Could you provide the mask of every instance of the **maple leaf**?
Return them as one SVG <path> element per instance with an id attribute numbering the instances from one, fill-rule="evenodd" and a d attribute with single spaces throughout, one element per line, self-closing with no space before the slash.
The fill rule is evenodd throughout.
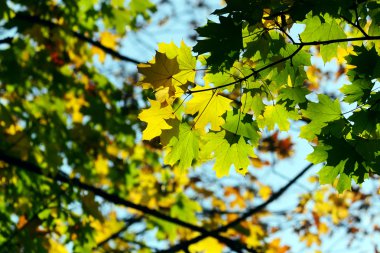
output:
<path id="1" fill-rule="evenodd" d="M 262 91 L 253 90 L 249 90 L 243 94 L 241 99 L 242 107 L 242 111 L 245 113 L 252 111 L 255 117 L 257 118 L 262 112 L 265 108 L 265 104 L 263 102 L 263 97 L 262 99 L 260 92 Z"/>
<path id="2" fill-rule="evenodd" d="M 229 172 L 231 165 L 234 165 L 236 171 L 244 175 L 247 171 L 247 168 L 250 162 L 250 157 L 256 157 L 254 153 L 251 145 L 247 144 L 243 137 L 231 134 L 225 131 L 221 131 L 217 133 L 208 133 L 206 136 L 207 142 L 203 149 L 206 154 L 210 154 L 212 153 L 216 160 L 213 168 L 216 172 L 216 176 L 220 178 L 221 177 L 229 174 Z"/>
<path id="3" fill-rule="evenodd" d="M 300 115 L 298 115 L 296 111 L 288 111 L 283 104 L 278 104 L 274 105 L 267 105 L 263 114 L 259 116 L 257 120 L 259 127 L 263 128 L 266 126 L 269 130 L 273 130 L 276 124 L 281 131 L 288 131 L 290 127 L 290 124 L 289 119 L 291 119 L 295 120 L 300 119 Z"/>
<path id="4" fill-rule="evenodd" d="M 224 124 L 225 120 L 221 117 L 226 111 L 231 110 L 230 104 L 232 100 L 224 97 L 218 94 L 214 94 L 217 92 L 211 90 L 195 93 L 193 94 L 193 98 L 188 102 L 185 109 L 185 113 L 194 115 L 194 114 L 198 113 L 194 120 L 195 123 L 194 126 L 195 129 L 204 129 L 210 122 L 211 124 L 210 130 L 218 131 L 222 128 L 219 127 Z M 202 90 L 208 87 L 204 87 L 199 86 L 191 91 Z"/>
<path id="5" fill-rule="evenodd" d="M 222 127 L 230 132 L 250 139 L 253 146 L 256 146 L 258 143 L 260 138 L 259 131 L 256 121 L 253 121 L 252 116 L 253 115 L 246 114 L 239 111 L 235 109 L 235 110 L 227 112 L 226 118 L 226 122 Z"/>
<path id="6" fill-rule="evenodd" d="M 301 128 L 300 137 L 304 138 L 311 141 L 317 135 L 321 132 L 321 129 L 327 125 L 326 122 L 331 122 L 337 120 L 341 118 L 341 113 L 340 104 L 338 100 L 332 101 L 328 96 L 321 94 L 318 95 L 319 103 L 309 102 L 306 110 L 302 110 L 302 114 L 307 118 L 312 119 L 310 123 L 302 127 Z"/>
<path id="7" fill-rule="evenodd" d="M 191 165 L 194 158 L 195 160 L 198 156 L 199 146 L 199 135 L 197 131 L 191 129 L 191 127 L 186 124 L 181 124 L 179 127 L 179 133 L 178 138 L 173 137 L 168 145 L 170 147 L 171 147 L 169 152 L 164 159 L 166 164 L 174 165 L 179 160 L 179 167 L 183 169 L 189 168 Z"/>
<path id="8" fill-rule="evenodd" d="M 180 45 L 182 46 L 178 47 L 172 42 L 168 44 L 166 43 L 161 43 L 157 46 L 159 47 L 158 52 L 165 53 L 168 58 L 176 58 L 179 66 L 180 72 L 174 75 L 173 78 L 181 84 L 184 85 L 188 82 L 194 82 L 196 71 L 195 72 L 196 62 L 196 58 L 192 54 L 191 50 L 182 40 Z"/>
<path id="9" fill-rule="evenodd" d="M 146 128 L 143 132 L 142 140 L 150 140 L 160 135 L 163 129 L 169 129 L 173 128 L 164 120 L 174 118 L 173 110 L 171 106 L 169 105 L 162 107 L 160 102 L 153 100 L 149 100 L 151 107 L 147 109 L 142 110 L 138 117 L 142 121 L 146 122 L 148 124 Z"/>
<path id="10" fill-rule="evenodd" d="M 138 69 L 139 73 L 143 74 L 144 78 L 139 83 L 144 89 L 153 88 L 156 92 L 162 90 L 169 95 L 166 97 L 161 94 L 160 98 L 164 98 L 164 100 L 170 97 L 176 96 L 177 92 L 178 81 L 175 80 L 173 76 L 180 72 L 179 65 L 176 58 L 171 59 L 167 57 L 164 53 L 157 52 L 153 62 L 138 64 Z M 159 99 L 160 103 L 164 101 Z"/>

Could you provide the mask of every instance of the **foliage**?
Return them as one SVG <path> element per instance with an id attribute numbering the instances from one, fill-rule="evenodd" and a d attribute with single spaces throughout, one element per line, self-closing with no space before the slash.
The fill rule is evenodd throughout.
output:
<path id="1" fill-rule="evenodd" d="M 260 133 L 277 128 L 282 131 L 289 131 L 291 122 L 299 120 L 307 122 L 301 129 L 300 137 L 314 142 L 314 151 L 307 159 L 315 164 L 325 162 L 325 166 L 319 173 L 322 183 L 332 183 L 339 176 L 338 191 L 351 189 L 351 179 L 360 184 L 371 174 L 379 174 L 377 166 L 380 161 L 379 123 L 375 120 L 368 123 L 367 118 L 358 117 L 357 114 L 376 113 L 379 94 L 373 88 L 378 78 L 378 35 L 372 30 L 378 20 L 371 17 L 371 10 L 379 7 L 377 2 L 370 1 L 359 4 L 355 2 L 339 1 L 316 7 L 311 0 L 307 6 L 303 1 L 277 2 L 266 3 L 259 1 L 228 1 L 226 7 L 212 13 L 219 16 L 219 23 L 209 21 L 206 26 L 197 29 L 201 38 L 193 49 L 200 54 L 210 53 L 199 62 L 209 69 L 202 76 L 208 85 L 195 84 L 195 79 L 179 82 L 175 75 L 179 70 L 165 75 L 165 85 L 159 85 L 151 80 L 150 86 L 145 85 L 153 75 L 140 69 L 140 73 L 144 74 L 143 88 L 152 88 L 156 92 L 156 99 L 164 106 L 172 106 L 183 113 L 174 114 L 182 124 L 187 124 L 200 135 L 200 156 L 193 156 L 194 163 L 200 160 L 216 158 L 215 167 L 217 176 L 223 176 L 227 174 L 232 163 L 238 172 L 245 174 L 249 165 L 248 158 L 255 156 L 253 151 L 257 146 Z M 334 100 L 325 94 L 318 94 L 317 101 L 305 97 L 309 92 L 305 86 L 306 70 L 311 64 L 311 46 L 320 46 L 316 49 L 325 63 L 336 57 L 351 67 L 348 73 L 351 84 L 343 86 L 341 100 L 351 104 L 356 104 L 356 108 L 346 112 L 342 112 L 339 99 Z M 289 31 L 294 25 L 304 24 L 304 29 L 298 36 L 299 43 Z M 167 64 L 162 60 L 161 53 L 157 53 L 154 64 L 171 66 L 163 72 L 168 71 L 174 63 Z M 170 91 L 167 99 L 161 100 L 160 90 L 164 88 L 177 91 L 171 95 Z M 360 23 L 369 15 L 372 24 L 364 31 Z M 173 55 L 168 47 L 166 55 L 172 55 L 172 60 L 182 57 L 181 52 Z M 264 11 L 251 16 L 251 5 Z M 250 130 L 254 137 L 247 135 L 246 125 L 257 127 Z M 229 112 L 234 107 L 236 117 L 231 117 Z M 173 138 L 177 138 L 177 131 L 171 127 L 173 134 Z M 338 47 L 346 56 L 338 55 Z M 221 48 L 213 46 L 217 44 L 223 44 Z M 342 6 L 336 9 L 330 6 Z M 363 41 L 372 41 L 366 45 Z M 365 121 L 365 126 L 358 128 Z M 348 30 L 347 24 L 353 29 Z M 189 57 L 189 62 L 195 61 Z M 371 67 L 367 67 L 367 60 Z M 204 150 L 205 156 L 201 156 Z"/>
<path id="2" fill-rule="evenodd" d="M 214 17 L 204 26 L 196 29 L 200 37 L 193 48 L 184 43 L 160 43 L 153 59 L 145 63 L 124 54 L 126 40 L 152 27 L 173 26 L 182 16 L 161 14 L 167 9 L 176 8 L 175 1 L 167 0 L 155 3 L 149 0 L 79 0 L 46 1 L 9 0 L 0 2 L 0 218 L 0 252 L 280 252 L 303 251 L 296 247 L 301 245 L 313 251 L 323 250 L 323 243 L 343 231 L 349 238 L 343 242 L 350 246 L 356 241 L 363 245 L 363 236 L 380 231 L 375 203 L 379 200 L 378 167 L 380 163 L 379 78 L 379 3 L 375 1 L 295 1 L 228 0 L 224 7 L 213 12 Z M 295 132 L 315 150 L 306 157 L 312 164 L 278 173 L 276 164 L 292 158 L 299 145 L 290 134 Z M 186 1 L 191 18 L 210 7 L 203 1 Z M 324 81 L 345 80 L 347 84 L 331 93 L 323 85 Z M 297 183 L 317 163 L 324 163 L 317 176 Z M 317 60 L 338 65 L 335 77 L 323 70 Z M 292 186 L 304 189 L 297 195 L 287 195 L 286 205 L 281 205 L 281 199 Z M 373 183 L 372 191 L 357 186 L 366 180 Z M 296 239 L 281 239 L 285 233 L 292 233 Z M 278 203 L 279 211 L 268 206 L 273 203 Z M 328 185 L 320 187 L 319 183 L 333 185 L 340 194 Z M 198 20 L 191 19 L 189 25 L 197 25 Z M 287 180 L 282 187 L 277 182 Z"/>

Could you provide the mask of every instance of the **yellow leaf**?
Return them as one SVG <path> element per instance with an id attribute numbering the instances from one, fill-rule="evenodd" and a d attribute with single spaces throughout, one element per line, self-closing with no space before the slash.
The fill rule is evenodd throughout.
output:
<path id="1" fill-rule="evenodd" d="M 282 246 L 280 245 L 281 241 L 281 239 L 280 238 L 276 238 L 270 242 L 268 246 L 268 248 L 265 253 L 285 253 L 289 250 L 289 246 L 286 245 Z"/>
<path id="2" fill-rule="evenodd" d="M 144 75 L 143 79 L 138 83 L 145 89 L 153 88 L 156 92 L 167 87 L 168 87 L 168 97 L 178 97 L 184 93 L 178 86 L 183 85 L 173 78 L 174 75 L 180 72 L 179 66 L 176 58 L 172 59 L 168 58 L 166 54 L 158 52 L 156 54 L 154 61 L 147 63 L 138 64 L 138 72 Z"/>
<path id="3" fill-rule="evenodd" d="M 260 187 L 260 188 L 258 192 L 258 194 L 265 202 L 271 195 L 272 191 L 270 187 L 268 186 L 264 186 Z"/>
<path id="4" fill-rule="evenodd" d="M 172 59 L 177 57 L 177 61 L 179 66 L 180 72 L 176 74 L 172 77 L 181 84 L 185 84 L 188 82 L 194 82 L 196 73 L 195 69 L 196 65 L 196 59 L 191 52 L 191 48 L 186 45 L 182 40 L 180 45 L 182 46 L 178 47 L 172 42 L 169 44 L 165 43 L 161 43 L 158 45 L 159 49 L 158 52 L 165 53 L 168 58 Z"/>
<path id="5" fill-rule="evenodd" d="M 311 247 L 314 244 L 320 245 L 321 242 L 319 236 L 313 233 L 308 232 L 300 237 L 300 241 L 304 241 L 307 247 Z"/>
<path id="6" fill-rule="evenodd" d="M 198 252 L 209 253 L 221 253 L 223 249 L 223 245 L 221 244 L 215 239 L 211 237 L 207 237 L 199 242 L 191 245 L 189 248 L 190 252 L 194 253 Z"/>
<path id="7" fill-rule="evenodd" d="M 250 235 L 246 240 L 247 246 L 251 248 L 256 248 L 262 245 L 263 243 L 263 239 L 265 236 L 265 232 L 261 226 L 259 225 L 249 223 L 248 225 L 249 227 Z"/>
<path id="8" fill-rule="evenodd" d="M 197 129 L 204 129 L 210 122 L 211 124 L 210 129 L 214 131 L 220 131 L 221 127 L 226 121 L 221 117 L 226 111 L 231 110 L 230 104 L 232 100 L 224 97 L 210 90 L 211 91 L 204 91 L 193 94 L 193 98 L 188 102 L 185 109 L 185 113 L 194 115 L 192 114 L 198 113 L 194 120 L 195 123 L 194 128 Z M 191 91 L 201 90 L 209 87 L 206 87 L 199 86 Z"/>
<path id="9" fill-rule="evenodd" d="M 142 110 L 138 117 L 142 121 L 146 122 L 148 124 L 146 128 L 143 132 L 143 140 L 150 140 L 160 135 L 163 129 L 169 129 L 173 128 L 164 120 L 174 118 L 173 110 L 170 105 L 161 108 L 161 103 L 157 101 L 153 100 L 149 100 L 151 104 L 150 108 Z"/>
<path id="10" fill-rule="evenodd" d="M 100 33 L 100 43 L 106 47 L 113 49 L 115 49 L 117 45 L 118 36 L 107 31 Z M 97 47 L 93 47 L 91 51 L 92 51 L 93 54 L 97 54 L 99 56 L 99 60 L 102 64 L 104 62 L 106 54 L 105 53 L 103 50 Z"/>
<path id="11" fill-rule="evenodd" d="M 103 175 L 107 175 L 109 170 L 108 165 L 108 159 L 103 157 L 101 154 L 98 154 L 97 158 L 95 162 L 95 169 L 98 174 Z"/>
<path id="12" fill-rule="evenodd" d="M 65 95 L 65 99 L 69 101 L 66 104 L 66 108 L 72 111 L 72 119 L 74 123 L 82 123 L 83 118 L 83 114 L 80 111 L 81 107 L 84 106 L 88 106 L 88 104 L 83 95 L 79 97 L 77 97 L 73 94 L 75 93 L 70 92 Z"/>
<path id="13" fill-rule="evenodd" d="M 22 131 L 22 130 L 21 126 L 20 126 L 16 124 L 13 124 L 11 125 L 6 129 L 5 130 L 6 133 L 10 135 L 15 135 L 17 132 Z"/>
<path id="14" fill-rule="evenodd" d="M 322 235 L 325 234 L 327 234 L 329 232 L 329 228 L 326 223 L 321 222 L 318 226 L 318 233 Z"/>
<path id="15" fill-rule="evenodd" d="M 94 238 L 96 242 L 97 243 L 101 242 L 106 239 L 121 228 L 123 225 L 123 223 L 118 221 L 115 212 L 111 212 L 108 216 L 108 219 L 104 222 L 94 219 L 91 223 L 91 227 L 95 229 L 95 234 Z"/>
<path id="16" fill-rule="evenodd" d="M 59 243 L 52 239 L 49 239 L 49 251 L 47 252 L 52 253 L 67 253 L 68 251 L 65 246 Z"/>

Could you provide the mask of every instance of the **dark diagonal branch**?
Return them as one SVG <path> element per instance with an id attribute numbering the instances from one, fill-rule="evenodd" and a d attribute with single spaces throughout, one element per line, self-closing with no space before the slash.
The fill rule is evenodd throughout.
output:
<path id="1" fill-rule="evenodd" d="M 261 72 L 278 64 L 286 61 L 292 58 L 302 49 L 303 45 L 300 45 L 293 53 L 288 56 L 281 59 L 277 61 L 271 63 L 256 70 L 253 69 L 253 72 L 250 74 L 244 77 L 232 82 L 222 85 L 210 88 L 198 90 L 193 90 L 195 91 L 190 90 L 186 93 L 190 94 L 207 91 L 218 89 L 230 86 L 247 80 L 251 77 L 256 75 Z"/>
<path id="2" fill-rule="evenodd" d="M 183 227 L 200 233 L 206 237 L 211 236 L 223 243 L 235 251 L 240 252 L 247 247 L 239 242 L 222 236 L 217 232 L 207 230 L 202 227 L 198 226 L 176 218 L 171 217 L 156 210 L 148 208 L 148 207 L 134 203 L 121 197 L 116 194 L 109 193 L 101 189 L 85 183 L 76 178 L 71 178 L 66 174 L 60 171 L 54 175 L 46 172 L 41 168 L 33 163 L 8 155 L 4 151 L 0 151 L 0 160 L 12 165 L 23 169 L 31 173 L 46 177 L 54 181 L 57 181 L 71 185 L 80 189 L 89 191 L 102 198 L 112 203 L 120 205 L 137 210 L 147 215 L 149 215 Z"/>
<path id="3" fill-rule="evenodd" d="M 309 164 L 302 170 L 292 179 L 285 185 L 275 193 L 265 202 L 249 210 L 243 214 L 238 218 L 232 221 L 226 225 L 214 230 L 209 232 L 218 233 L 227 231 L 227 229 L 232 228 L 238 225 L 243 221 L 255 214 L 265 209 L 268 205 L 282 196 L 291 186 L 311 168 L 314 164 Z M 199 241 L 204 239 L 208 236 L 204 234 L 201 235 L 189 240 L 181 243 L 174 246 L 167 250 L 162 251 L 159 253 L 173 253 L 188 248 L 192 244 L 199 242 Z"/>
<path id="4" fill-rule="evenodd" d="M 74 31 L 71 30 L 63 26 L 41 18 L 37 16 L 32 16 L 25 13 L 18 13 L 15 17 L 14 19 L 30 22 L 44 26 L 44 27 L 61 29 L 62 30 L 81 40 L 86 42 L 102 50 L 106 53 L 112 56 L 121 60 L 137 64 L 141 63 L 137 60 L 127 56 L 123 55 L 116 51 L 111 48 L 105 46 L 99 42 L 92 39 L 78 32 Z"/>

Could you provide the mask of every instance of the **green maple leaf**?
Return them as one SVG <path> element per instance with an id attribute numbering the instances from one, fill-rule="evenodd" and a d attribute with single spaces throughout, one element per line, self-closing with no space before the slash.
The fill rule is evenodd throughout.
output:
<path id="1" fill-rule="evenodd" d="M 258 132 L 259 132 L 259 129 L 257 125 L 257 122 L 252 120 L 252 115 L 246 114 L 243 113 L 238 110 L 235 109 L 232 111 L 227 112 L 225 121 L 227 122 L 222 126 L 222 127 L 230 132 L 250 139 L 253 146 L 257 145 L 259 141 L 260 136 Z"/>
<path id="2" fill-rule="evenodd" d="M 356 76 L 361 78 L 365 77 L 370 79 L 369 80 L 380 77 L 380 59 L 375 47 L 368 50 L 364 45 L 360 47 L 358 46 L 354 46 L 354 50 L 357 55 L 350 55 L 346 57 L 347 63 L 351 65 L 358 66 L 355 68 L 350 70 L 348 73 L 349 76 Z"/>
<path id="3" fill-rule="evenodd" d="M 199 54 L 210 53 L 212 54 L 207 58 L 207 63 L 211 66 L 211 70 L 215 72 L 219 69 L 225 68 L 229 69 L 237 59 L 239 59 L 240 50 L 241 50 L 243 46 L 242 39 L 242 27 L 241 23 L 235 23 L 233 19 L 229 17 L 220 16 L 219 19 L 220 23 L 216 23 L 209 20 L 206 26 L 196 29 L 200 36 L 205 38 L 201 40 L 198 40 L 196 45 L 194 46 L 193 50 Z"/>
<path id="4" fill-rule="evenodd" d="M 274 105 L 270 105 L 266 106 L 263 115 L 258 117 L 257 121 L 260 128 L 268 127 L 268 130 L 272 130 L 276 127 L 274 126 L 277 125 L 280 131 L 288 131 L 290 127 L 290 123 L 289 120 L 295 120 L 300 119 L 300 115 L 295 111 L 288 111 L 283 104 L 278 104 Z"/>
<path id="5" fill-rule="evenodd" d="M 311 122 L 305 126 L 301 127 L 300 137 L 304 138 L 308 140 L 312 140 L 315 136 L 321 132 L 321 129 L 327 125 L 326 123 L 338 120 L 342 117 L 341 111 L 340 104 L 338 100 L 333 101 L 326 95 L 320 94 L 318 95 L 319 103 L 309 102 L 306 110 L 302 110 L 302 115 L 311 120 Z"/>
<path id="6" fill-rule="evenodd" d="M 339 176 L 337 188 L 339 192 L 350 188 L 352 179 L 358 183 L 362 183 L 368 176 L 369 170 L 375 170 L 380 161 L 380 141 L 376 140 L 368 140 L 360 138 L 351 139 L 346 136 L 347 139 L 330 136 L 325 136 L 314 149 L 314 152 L 308 155 L 307 160 L 315 164 L 326 162 L 326 165 L 319 171 L 320 181 L 323 184 L 330 183 L 330 184 L 334 183 L 335 178 Z"/>
<path id="7" fill-rule="evenodd" d="M 306 26 L 305 30 L 300 35 L 303 42 L 324 41 L 335 39 L 344 39 L 347 37 L 345 33 L 341 27 L 337 24 L 336 20 L 332 18 L 326 14 L 323 18 L 319 16 L 314 16 L 309 14 L 304 22 Z M 338 45 L 346 46 L 347 43 L 333 43 L 326 45 L 321 45 L 320 53 L 324 61 L 326 62 L 330 60 L 337 55 L 337 49 Z"/>
<path id="8" fill-rule="evenodd" d="M 349 103 L 353 103 L 356 102 L 360 104 L 366 100 L 369 96 L 374 84 L 369 80 L 365 79 L 357 79 L 352 82 L 352 84 L 348 85 L 344 85 L 340 90 L 341 92 L 345 94 L 344 101 Z"/>
<path id="9" fill-rule="evenodd" d="M 245 113 L 252 111 L 255 117 L 257 118 L 262 112 L 265 108 L 265 104 L 263 103 L 263 99 L 261 95 L 262 90 L 258 89 L 252 89 L 254 90 L 249 90 L 243 94 L 241 99 L 242 107 L 242 111 Z"/>
<path id="10" fill-rule="evenodd" d="M 191 199 L 183 193 L 179 193 L 177 197 L 176 203 L 171 207 L 170 211 L 170 215 L 173 217 L 180 218 L 178 219 L 182 220 L 195 224 L 197 223 L 197 220 L 196 213 L 201 211 L 202 209 L 199 203 Z"/>
<path id="11" fill-rule="evenodd" d="M 289 106 L 294 108 L 296 105 L 305 103 L 307 101 L 306 97 L 310 92 L 308 89 L 300 87 L 288 87 L 280 90 L 280 93 L 277 99 L 280 102 L 284 102 L 286 106 Z"/>
<path id="12" fill-rule="evenodd" d="M 187 124 L 184 123 L 179 126 L 179 134 L 178 138 L 173 137 L 168 145 L 169 151 L 165 158 L 165 163 L 170 165 L 174 165 L 179 161 L 178 166 L 183 169 L 186 169 L 192 166 L 191 165 L 193 160 L 198 158 L 199 148 L 199 136 L 198 132 L 194 130 Z"/>
<path id="13" fill-rule="evenodd" d="M 206 139 L 207 143 L 203 148 L 203 152 L 210 154 L 213 154 L 216 160 L 213 168 L 216 172 L 216 176 L 219 177 L 225 176 L 229 174 L 230 168 L 233 164 L 238 173 L 244 174 L 247 172 L 247 168 L 250 162 L 249 157 L 255 157 L 252 146 L 246 143 L 243 137 L 229 133 L 225 131 L 221 131 L 217 133 L 210 133 L 206 135 Z"/>

